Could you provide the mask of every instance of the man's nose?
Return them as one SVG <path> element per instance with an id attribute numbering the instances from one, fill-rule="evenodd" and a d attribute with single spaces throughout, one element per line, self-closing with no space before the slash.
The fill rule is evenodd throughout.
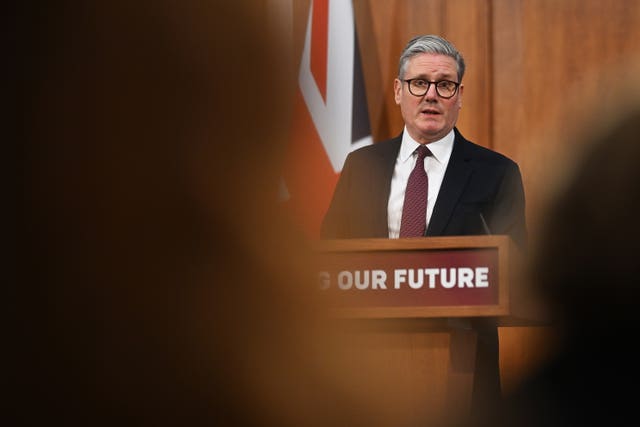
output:
<path id="1" fill-rule="evenodd" d="M 433 84 L 430 84 L 424 96 L 426 100 L 437 100 L 438 95 L 437 93 L 436 84 L 432 83 Z"/>

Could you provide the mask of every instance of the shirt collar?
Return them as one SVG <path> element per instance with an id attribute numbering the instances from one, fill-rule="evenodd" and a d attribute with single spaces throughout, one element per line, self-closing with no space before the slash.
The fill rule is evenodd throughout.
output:
<path id="1" fill-rule="evenodd" d="M 428 147 L 436 160 L 441 163 L 448 159 L 452 150 L 455 136 L 453 128 L 446 136 L 439 140 L 427 144 Z M 420 144 L 411 137 L 405 127 L 402 136 L 401 149 L 400 147 L 399 159 L 401 162 L 405 162 L 409 159 Z"/>

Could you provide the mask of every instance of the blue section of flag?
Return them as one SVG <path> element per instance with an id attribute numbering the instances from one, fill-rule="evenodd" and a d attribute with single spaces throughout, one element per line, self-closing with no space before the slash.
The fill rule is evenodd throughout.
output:
<path id="1" fill-rule="evenodd" d="M 371 135 L 371 131 L 369 115 L 361 61 L 360 50 L 357 32 L 354 24 L 354 56 L 353 79 L 352 117 L 352 128 L 351 142 L 354 143 L 362 139 Z"/>

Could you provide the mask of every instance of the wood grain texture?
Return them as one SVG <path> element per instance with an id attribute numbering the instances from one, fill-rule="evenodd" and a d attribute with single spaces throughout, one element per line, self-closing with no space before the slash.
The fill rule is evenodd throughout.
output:
<path id="1" fill-rule="evenodd" d="M 581 148 L 584 142 L 569 136 L 574 127 L 594 124 L 581 122 L 581 112 L 595 102 L 606 112 L 608 106 L 616 105 L 615 92 L 606 90 L 625 77 L 626 66 L 640 56 L 640 1 L 603 2 L 594 0 L 568 0 L 560 2 L 547 0 L 529 1 L 495 0 L 493 10 L 494 79 L 495 83 L 493 124 L 495 149 L 511 157 L 519 163 L 522 169 L 528 202 L 527 213 L 534 228 L 537 224 L 537 217 L 542 207 L 546 190 L 554 186 L 555 169 Z"/>

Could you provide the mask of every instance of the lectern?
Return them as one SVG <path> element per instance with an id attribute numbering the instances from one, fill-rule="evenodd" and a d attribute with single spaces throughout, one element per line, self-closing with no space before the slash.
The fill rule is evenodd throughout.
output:
<path id="1" fill-rule="evenodd" d="M 470 407 L 474 370 L 476 334 L 469 326 L 468 318 L 491 316 L 503 321 L 517 317 L 514 302 L 516 291 L 517 253 L 508 236 L 461 236 L 408 239 L 358 239 L 323 241 L 317 243 L 318 284 L 330 299 L 332 316 L 340 320 L 341 327 L 353 334 L 350 341 L 354 369 L 364 366 L 385 376 L 391 393 L 403 393 L 407 404 L 401 409 L 414 411 L 416 420 L 438 420 L 447 413 L 464 414 Z"/>

